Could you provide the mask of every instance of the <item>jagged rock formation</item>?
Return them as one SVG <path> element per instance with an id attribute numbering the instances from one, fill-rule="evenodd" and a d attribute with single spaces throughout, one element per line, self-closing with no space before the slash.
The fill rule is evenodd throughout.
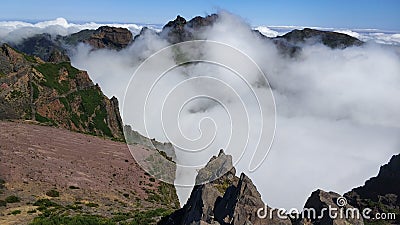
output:
<path id="1" fill-rule="evenodd" d="M 273 219 L 268 218 L 260 218 L 256 215 L 258 209 L 265 206 L 258 191 L 250 179 L 246 175 L 241 174 L 240 178 L 235 176 L 236 170 L 232 167 L 225 175 L 218 174 L 220 170 L 215 171 L 215 176 L 223 175 L 221 177 L 209 183 L 198 185 L 195 186 L 190 197 L 184 207 L 176 211 L 169 216 L 163 218 L 159 223 L 161 225 L 176 225 L 217 224 L 226 225 L 230 224 L 241 225 L 251 224 L 255 225 L 270 224 L 291 224 L 290 219 L 280 219 L 275 216 Z M 199 174 L 209 174 L 210 169 L 207 169 L 208 165 L 214 161 L 220 159 L 221 165 L 227 166 L 232 165 L 231 157 L 226 155 L 221 151 L 218 157 L 213 157 L 203 170 L 207 172 L 199 172 Z"/>
<path id="2" fill-rule="evenodd" d="M 293 220 L 293 224 L 304 225 L 306 224 L 319 225 L 333 224 L 338 225 L 362 225 L 364 224 L 361 211 L 358 213 L 353 213 L 354 207 L 348 204 L 341 206 L 339 206 L 337 202 L 341 195 L 333 192 L 327 192 L 320 190 L 315 190 L 308 199 L 304 207 L 307 211 L 304 211 L 302 217 L 298 220 Z M 329 212 L 329 207 L 336 209 L 335 211 L 332 211 L 331 216 Z M 341 215 L 339 210 L 343 210 Z M 314 211 L 308 211 L 309 210 L 316 210 Z M 345 215 L 347 210 L 347 216 Z"/>
<path id="3" fill-rule="evenodd" d="M 180 42 L 198 39 L 198 33 L 201 33 L 202 29 L 213 24 L 218 18 L 218 14 L 214 14 L 204 17 L 198 16 L 194 18 L 187 22 L 184 18 L 178 15 L 176 19 L 167 23 L 163 28 L 160 34 L 160 36 L 166 39 L 173 44 Z"/>
<path id="4" fill-rule="evenodd" d="M 346 198 L 348 198 L 350 203 L 357 207 L 361 209 L 367 208 L 371 208 L 374 213 L 395 213 L 397 220 L 395 221 L 388 221 L 394 224 L 399 224 L 400 222 L 400 175 L 400 153 L 391 158 L 388 164 L 382 166 L 377 176 L 372 178 L 365 182 L 365 185 L 360 187 L 355 188 L 351 191 L 345 194 Z"/>
<path id="5" fill-rule="evenodd" d="M 357 39 L 346 34 L 328 31 L 323 31 L 307 28 L 301 30 L 294 30 L 282 36 L 275 38 L 275 40 L 283 39 L 292 44 L 296 45 L 300 45 L 306 43 L 310 44 L 321 43 L 333 49 L 338 48 L 342 49 L 348 47 L 355 46 L 359 46 L 363 44 L 363 42 Z"/>
<path id="6" fill-rule="evenodd" d="M 0 119 L 18 119 L 33 120 L 50 125 L 66 128 L 75 131 L 110 137 L 118 139 L 123 139 L 122 124 L 118 107 L 118 102 L 116 98 L 108 99 L 102 92 L 99 86 L 94 84 L 85 71 L 81 71 L 71 66 L 70 62 L 52 63 L 45 63 L 38 58 L 26 55 L 17 51 L 4 43 L 0 49 Z"/>
<path id="7" fill-rule="evenodd" d="M 132 42 L 133 38 L 132 33 L 128 29 L 124 28 L 111 27 L 107 26 L 102 26 L 95 30 L 83 30 L 77 33 L 68 36 L 63 39 L 68 44 L 75 45 L 81 42 L 86 43 L 97 49 L 102 48 L 106 48 L 119 50 L 128 46 Z"/>

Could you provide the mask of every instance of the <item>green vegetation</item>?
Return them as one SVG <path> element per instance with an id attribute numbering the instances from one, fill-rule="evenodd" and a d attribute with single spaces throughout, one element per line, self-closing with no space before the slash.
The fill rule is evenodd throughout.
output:
<path id="1" fill-rule="evenodd" d="M 69 217 L 67 216 L 58 215 L 54 215 L 49 217 L 41 216 L 37 217 L 29 224 L 32 225 L 75 225 L 79 224 L 86 225 L 113 225 L 116 224 L 112 222 L 108 219 L 98 216 L 88 215 L 78 215 Z"/>
<path id="2" fill-rule="evenodd" d="M 79 127 L 80 124 L 82 127 L 86 128 L 85 124 L 89 123 L 87 127 L 91 134 L 96 134 L 94 130 L 99 130 L 103 134 L 107 136 L 112 137 L 112 133 L 107 124 L 106 123 L 107 116 L 107 112 L 104 106 L 104 97 L 101 92 L 97 89 L 93 88 L 94 89 L 82 90 L 75 92 L 68 96 L 68 101 L 71 102 L 76 98 L 81 98 L 81 111 L 85 112 L 78 117 L 78 115 L 71 113 L 70 117 L 75 126 Z M 91 121 L 89 121 L 89 117 L 93 116 Z"/>
<path id="3" fill-rule="evenodd" d="M 35 114 L 36 121 L 37 121 L 41 123 L 48 123 L 54 125 L 55 123 L 54 121 L 48 118 L 43 116 L 38 113 Z"/>
<path id="4" fill-rule="evenodd" d="M 85 206 L 92 207 L 98 207 L 99 205 L 95 203 L 90 202 L 84 205 L 87 205 Z"/>
<path id="5" fill-rule="evenodd" d="M 4 180 L 0 178 L 0 189 L 4 189 L 5 187 L 5 181 Z"/>
<path id="6" fill-rule="evenodd" d="M 9 196 L 4 200 L 8 203 L 15 203 L 20 202 L 20 198 L 16 196 L 12 195 L 10 196 Z"/>
<path id="7" fill-rule="evenodd" d="M 29 225 L 74 225 L 78 224 L 91 225 L 118 225 L 116 224 L 125 225 L 141 225 L 155 223 L 157 218 L 169 215 L 173 211 L 160 208 L 154 210 L 142 211 L 137 210 L 132 212 L 121 213 L 117 213 L 111 218 L 107 218 L 99 216 L 91 215 L 77 215 L 73 216 L 59 215 L 48 215 L 50 216 L 41 215 L 35 218 Z"/>
<path id="8" fill-rule="evenodd" d="M 24 95 L 23 94 L 21 91 L 17 90 L 12 90 L 11 93 L 11 98 L 20 98 Z"/>
<path id="9" fill-rule="evenodd" d="M 13 211 L 8 214 L 14 215 L 21 214 L 21 210 L 13 210 Z"/>
<path id="10" fill-rule="evenodd" d="M 48 87 L 56 89 L 58 92 L 60 94 L 68 92 L 70 87 L 69 86 L 68 82 L 63 82 L 59 83 L 60 71 L 63 68 L 67 70 L 68 74 L 68 78 L 73 79 L 77 78 L 76 77 L 77 73 L 79 73 L 79 70 L 71 66 L 72 65 L 68 62 L 62 62 L 57 64 L 49 63 L 45 63 L 35 66 L 35 67 L 39 72 L 43 74 L 45 80 L 43 84 Z"/>
<path id="11" fill-rule="evenodd" d="M 223 194 L 224 194 L 227 189 L 231 184 L 231 183 L 228 179 L 224 179 L 222 183 L 215 184 L 215 186 L 220 193 Z"/>
<path id="12" fill-rule="evenodd" d="M 32 214 L 37 212 L 38 211 L 34 209 L 32 210 L 27 211 L 28 214 Z"/>
<path id="13" fill-rule="evenodd" d="M 68 209 L 77 210 L 81 210 L 82 208 L 82 206 L 77 204 L 72 204 L 74 205 L 67 205 L 66 208 Z"/>
<path id="14" fill-rule="evenodd" d="M 0 207 L 6 207 L 7 203 L 5 200 L 0 200 Z"/>
<path id="15" fill-rule="evenodd" d="M 36 201 L 33 205 L 35 206 L 39 206 L 38 210 L 41 211 L 39 208 L 41 207 L 45 208 L 50 207 L 58 207 L 59 205 L 57 203 L 53 202 L 48 199 L 40 199 Z"/>
<path id="16" fill-rule="evenodd" d="M 179 208 L 180 204 L 174 188 L 173 185 L 167 183 L 161 182 L 158 187 L 158 192 L 152 191 L 154 190 L 146 189 L 145 191 L 148 195 L 148 200 L 152 202 L 159 202 L 162 204 L 167 206 L 170 205 L 174 208 Z"/>
<path id="17" fill-rule="evenodd" d="M 46 193 L 47 196 L 52 197 L 59 197 L 60 193 L 59 195 L 59 192 L 53 189 L 51 190 L 50 190 L 47 192 Z"/>
<path id="18" fill-rule="evenodd" d="M 33 98 L 34 100 L 38 99 L 39 95 L 39 91 L 38 86 L 34 83 L 32 81 L 32 86 Z"/>
<path id="19" fill-rule="evenodd" d="M 37 63 L 37 62 L 34 56 L 28 55 L 24 53 L 20 52 L 22 55 L 23 53 L 23 55 L 26 61 L 27 60 L 29 62 L 33 63 Z"/>

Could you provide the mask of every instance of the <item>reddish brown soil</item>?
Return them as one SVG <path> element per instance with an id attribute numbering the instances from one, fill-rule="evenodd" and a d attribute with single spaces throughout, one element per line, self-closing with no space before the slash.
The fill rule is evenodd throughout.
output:
<path id="1" fill-rule="evenodd" d="M 113 211 L 119 207 L 154 208 L 157 204 L 146 200 L 148 196 L 145 190 L 157 190 L 159 183 L 150 180 L 151 177 L 144 172 L 133 159 L 126 144 L 84 134 L 77 133 L 58 128 L 35 125 L 22 122 L 10 122 L 0 121 L 0 177 L 6 181 L 6 191 L 0 199 L 4 198 L 8 195 L 14 194 L 22 198 L 22 203 L 16 204 L 7 204 L 7 207 L 0 207 L 0 213 L 4 216 L 10 211 L 41 198 L 45 197 L 46 190 L 55 189 L 60 190 L 60 197 L 54 200 L 61 202 L 88 201 L 97 203 L 101 206 L 97 210 L 102 214 Z M 136 145 L 137 151 L 143 151 L 144 147 Z M 70 186 L 80 187 L 72 190 Z M 4 222 L 0 218 L 0 225 Z M 115 205 L 120 203 L 120 207 Z"/>

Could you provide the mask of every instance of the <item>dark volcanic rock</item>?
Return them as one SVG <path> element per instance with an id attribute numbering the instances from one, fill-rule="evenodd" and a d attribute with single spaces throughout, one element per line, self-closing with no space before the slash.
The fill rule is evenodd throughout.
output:
<path id="1" fill-rule="evenodd" d="M 163 218 L 159 223 L 162 225 L 172 225 L 201 224 L 242 225 L 253 224 L 251 225 L 274 224 L 291 224 L 290 219 L 280 219 L 274 216 L 272 220 L 268 217 L 263 219 L 257 216 L 257 209 L 264 207 L 261 196 L 252 182 L 246 175 L 241 174 L 240 178 L 235 176 L 236 170 L 232 166 L 231 169 L 221 177 L 209 183 L 195 186 L 188 201 L 183 208 L 179 209 L 169 216 Z M 209 175 L 213 176 L 224 170 L 217 170 L 214 174 L 209 172 L 213 170 L 207 168 L 210 164 L 215 170 L 215 165 L 211 165 L 214 161 L 220 161 L 222 168 L 227 168 L 232 164 L 231 157 L 226 155 L 221 151 L 218 157 L 213 157 L 202 172 L 198 173 L 202 176 Z M 217 159 L 229 160 L 227 162 L 223 162 Z"/>
<path id="2" fill-rule="evenodd" d="M 365 185 L 360 187 L 355 188 L 351 191 L 344 195 L 349 199 L 350 203 L 361 209 L 367 208 L 371 208 L 375 213 L 378 212 L 383 213 L 392 212 L 396 214 L 396 221 L 392 221 L 393 223 L 398 224 L 400 223 L 400 177 L 400 154 L 398 155 L 394 155 L 390 160 L 388 164 L 382 166 L 377 176 L 372 178 L 365 182 Z"/>
<path id="3" fill-rule="evenodd" d="M 355 208 L 349 204 L 338 206 L 337 202 L 341 195 L 333 192 L 327 192 L 320 190 L 316 190 L 318 191 L 314 191 L 308 199 L 304 207 L 304 208 L 309 209 L 314 209 L 316 213 L 308 211 L 305 211 L 303 220 L 299 222 L 295 222 L 294 224 L 303 224 L 324 225 L 328 224 L 343 225 L 351 224 L 352 225 L 362 225 L 364 224 L 360 210 L 359 213 L 354 215 L 349 213 L 350 216 L 347 219 L 345 216 L 346 210 Z M 330 216 L 328 211 L 329 207 L 343 210 L 343 215 L 341 218 L 339 211 L 332 212 L 332 217 Z M 336 214 L 336 218 L 331 218 L 335 216 Z"/>
<path id="4" fill-rule="evenodd" d="M 275 38 L 276 39 L 283 39 L 295 45 L 305 43 L 310 43 L 312 44 L 317 43 L 321 43 L 329 47 L 334 48 L 344 48 L 352 46 L 359 46 L 364 43 L 356 38 L 355 38 L 345 34 L 335 32 L 315 30 L 315 29 L 306 28 L 302 30 L 294 30 L 282 36 Z"/>
<path id="5" fill-rule="evenodd" d="M 167 23 L 163 28 L 160 34 L 160 36 L 166 39 L 173 44 L 185 41 L 196 40 L 198 33 L 202 31 L 202 29 L 213 24 L 218 18 L 218 14 L 214 14 L 204 17 L 198 16 L 187 22 L 184 18 L 178 15 L 176 19 Z"/>
<path id="6" fill-rule="evenodd" d="M 83 30 L 77 33 L 71 35 L 64 38 L 67 44 L 75 45 L 80 42 L 83 42 L 89 44 L 97 49 L 102 48 L 106 48 L 115 49 L 119 50 L 126 47 L 132 42 L 133 38 L 132 33 L 128 29 L 124 28 L 111 27 L 107 26 L 102 26 L 95 30 Z"/>

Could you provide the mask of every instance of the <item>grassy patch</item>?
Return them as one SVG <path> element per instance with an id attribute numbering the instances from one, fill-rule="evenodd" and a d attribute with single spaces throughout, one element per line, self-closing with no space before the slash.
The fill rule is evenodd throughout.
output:
<path id="1" fill-rule="evenodd" d="M 48 118 L 43 116 L 38 113 L 35 114 L 36 121 L 40 122 L 41 123 L 46 123 L 53 124 L 54 126 L 55 122 L 54 121 Z"/>
<path id="2" fill-rule="evenodd" d="M 96 135 L 96 130 L 101 132 L 105 136 L 113 137 L 112 133 L 106 122 L 107 116 L 107 112 L 105 108 L 104 97 L 99 89 L 93 88 L 94 89 L 82 90 L 78 91 L 68 96 L 68 101 L 71 102 L 77 98 L 81 99 L 80 110 L 85 113 L 81 113 L 79 117 L 75 113 L 70 115 L 71 120 L 78 128 L 80 124 L 83 127 L 88 129 L 90 134 Z M 92 117 L 91 120 L 88 118 Z M 86 128 L 86 124 L 88 124 Z"/>
<path id="3" fill-rule="evenodd" d="M 47 192 L 46 193 L 47 196 L 52 197 L 59 197 L 60 196 L 59 192 L 53 189 L 51 190 L 50 190 Z"/>
<path id="4" fill-rule="evenodd" d="M 21 210 L 14 210 L 10 212 L 9 215 L 14 215 L 21 214 Z"/>
<path id="5" fill-rule="evenodd" d="M 75 79 L 77 74 L 79 73 L 79 70 L 71 66 L 72 65 L 68 62 L 62 62 L 57 64 L 49 63 L 44 63 L 39 65 L 35 67 L 40 73 L 42 73 L 45 78 L 45 82 L 43 84 L 48 87 L 53 88 L 57 90 L 59 94 L 66 93 L 69 89 L 70 88 L 68 82 L 63 82 L 59 83 L 60 71 L 62 69 L 66 69 L 68 73 L 68 78 L 73 79 Z"/>
<path id="6" fill-rule="evenodd" d="M 48 199 L 40 199 L 38 200 L 32 205 L 46 208 L 49 207 L 58 207 L 59 205 L 57 203 L 53 202 Z"/>
<path id="7" fill-rule="evenodd" d="M 15 203 L 20 202 L 20 198 L 16 196 L 12 195 L 7 197 L 6 196 L 5 202 L 10 203 Z"/>
<path id="8" fill-rule="evenodd" d="M 99 205 L 95 203 L 90 202 L 84 205 L 87 205 L 85 206 L 92 207 L 98 207 Z"/>
<path id="9" fill-rule="evenodd" d="M 37 217 L 29 224 L 32 225 L 75 225 L 79 224 L 86 225 L 112 225 L 116 224 L 108 219 L 99 216 L 89 215 L 85 215 L 67 216 L 56 215 L 48 217 L 42 216 Z"/>
<path id="10" fill-rule="evenodd" d="M 32 81 L 32 86 L 33 98 L 34 100 L 38 99 L 39 95 L 39 90 L 38 86 L 34 83 Z"/>

